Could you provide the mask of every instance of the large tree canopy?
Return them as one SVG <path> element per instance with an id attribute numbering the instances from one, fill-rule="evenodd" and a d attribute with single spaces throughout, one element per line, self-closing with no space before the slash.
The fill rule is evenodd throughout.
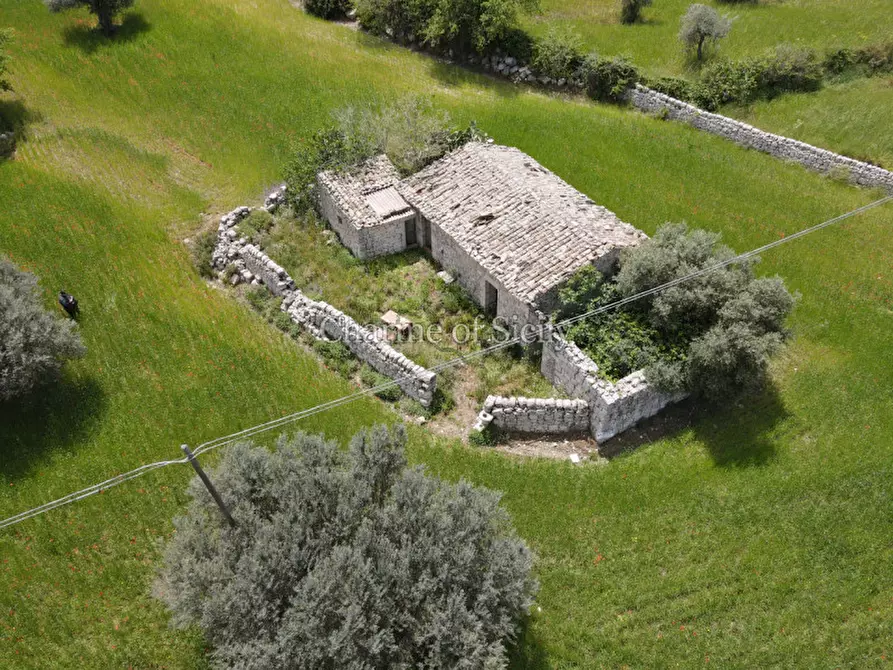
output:
<path id="1" fill-rule="evenodd" d="M 687 391 L 713 395 L 727 395 L 758 388 L 764 383 L 770 358 L 786 339 L 785 321 L 795 301 L 779 277 L 757 278 L 753 272 L 754 259 L 735 262 L 612 311 L 581 321 L 567 331 L 572 340 L 585 349 L 609 376 L 620 377 L 643 367 L 650 381 L 669 391 Z M 576 315 L 619 298 L 628 297 L 734 258 L 736 253 L 721 243 L 719 234 L 701 230 L 688 230 L 685 224 L 666 224 L 658 229 L 653 238 L 623 254 L 618 275 L 607 281 L 594 268 L 579 272 L 561 292 L 561 318 Z"/>
<path id="2" fill-rule="evenodd" d="M 25 394 L 57 373 L 66 359 L 82 356 L 85 351 L 73 322 L 53 315 L 41 305 L 37 279 L 33 274 L 21 271 L 6 258 L 0 255 L 0 401 Z"/>
<path id="3" fill-rule="evenodd" d="M 178 519 L 155 592 L 172 609 L 176 624 L 199 623 L 214 648 L 212 659 L 216 667 L 240 669 L 334 669 L 505 668 L 506 648 L 531 601 L 535 586 L 530 577 L 531 553 L 515 533 L 496 493 L 461 482 L 453 485 L 428 476 L 420 469 L 406 469 L 404 454 L 405 434 L 400 427 L 390 433 L 382 427 L 355 436 L 347 453 L 322 438 L 300 434 L 292 439 L 281 438 L 275 452 L 243 443 L 228 450 L 212 476 L 238 525 L 229 528 L 198 479 L 188 489 L 193 500 L 185 517 Z"/>

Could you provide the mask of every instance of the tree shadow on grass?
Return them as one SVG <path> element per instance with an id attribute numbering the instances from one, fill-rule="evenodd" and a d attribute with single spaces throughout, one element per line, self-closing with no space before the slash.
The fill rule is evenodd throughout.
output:
<path id="1" fill-rule="evenodd" d="M 131 12 L 124 16 L 121 24 L 117 26 L 114 34 L 111 38 L 103 34 L 97 27 L 81 24 L 69 25 L 64 31 L 63 35 L 66 46 L 78 48 L 89 55 L 102 47 L 129 42 L 141 34 L 151 29 L 151 25 L 139 12 Z"/>
<path id="2" fill-rule="evenodd" d="M 774 434 L 777 427 L 790 416 L 774 385 L 769 384 L 759 393 L 740 397 L 718 405 L 703 399 L 687 399 L 668 408 L 656 416 L 643 422 L 599 446 L 599 453 L 606 458 L 612 458 L 663 438 L 672 437 L 690 429 L 695 438 L 704 443 L 715 463 L 723 467 L 766 465 L 776 454 Z"/>
<path id="3" fill-rule="evenodd" d="M 37 389 L 27 397 L 0 403 L 0 475 L 8 479 L 15 479 L 27 474 L 34 460 L 51 451 L 68 448 L 86 439 L 97 424 L 107 406 L 105 396 L 99 384 L 92 378 L 73 380 L 64 378 Z"/>
<path id="4" fill-rule="evenodd" d="M 545 670 L 549 667 L 547 655 L 535 633 L 531 630 L 529 617 L 522 622 L 516 644 L 509 649 L 509 670 Z"/>
<path id="5" fill-rule="evenodd" d="M 30 108 L 17 98 L 11 97 L 4 97 L 0 99 L 0 132 L 10 131 L 14 131 L 18 139 L 21 140 L 27 137 L 27 129 L 30 124 L 41 121 L 43 117 L 40 113 Z"/>

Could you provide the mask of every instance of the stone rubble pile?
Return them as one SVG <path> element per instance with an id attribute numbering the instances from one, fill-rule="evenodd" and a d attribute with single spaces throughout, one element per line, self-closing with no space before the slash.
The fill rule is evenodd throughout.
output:
<path id="1" fill-rule="evenodd" d="M 746 147 L 755 149 L 782 159 L 796 162 L 811 170 L 826 174 L 838 172 L 857 185 L 883 188 L 893 194 L 893 173 L 877 166 L 840 155 L 796 140 L 766 132 L 742 122 L 717 114 L 708 112 L 688 103 L 637 84 L 627 95 L 632 105 L 645 112 L 663 114 L 670 119 L 684 122 L 706 132 L 724 137 Z"/>
<path id="2" fill-rule="evenodd" d="M 426 407 L 432 403 L 436 388 L 436 374 L 416 364 L 339 310 L 325 302 L 312 300 L 297 289 L 293 280 L 284 269 L 267 256 L 261 249 L 239 236 L 236 226 L 252 212 L 251 208 L 243 206 L 235 209 L 221 217 L 218 229 L 218 242 L 212 254 L 212 265 L 222 278 L 230 277 L 232 286 L 241 283 L 264 285 L 275 295 L 282 298 L 281 308 L 292 320 L 318 339 L 341 341 L 352 353 L 382 374 L 395 380 L 403 391 Z M 263 209 L 272 213 L 285 201 L 285 186 L 276 190 L 266 198 Z"/>

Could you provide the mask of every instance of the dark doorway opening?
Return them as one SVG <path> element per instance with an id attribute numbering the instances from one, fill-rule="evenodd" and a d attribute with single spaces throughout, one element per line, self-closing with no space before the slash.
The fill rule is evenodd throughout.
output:
<path id="1" fill-rule="evenodd" d="M 493 316 L 497 315 L 498 295 L 498 289 L 488 281 L 485 281 L 484 302 L 484 309 L 487 314 Z"/>
<path id="2" fill-rule="evenodd" d="M 405 221 L 405 226 L 406 246 L 411 247 L 416 246 L 418 243 L 417 239 L 416 222 L 414 218 Z"/>

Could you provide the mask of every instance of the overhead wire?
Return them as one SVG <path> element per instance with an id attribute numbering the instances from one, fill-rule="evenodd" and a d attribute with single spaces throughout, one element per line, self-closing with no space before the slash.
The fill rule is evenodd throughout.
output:
<path id="1" fill-rule="evenodd" d="M 892 201 L 892 194 L 833 218 L 738 255 L 651 288 L 606 304 L 552 324 L 544 324 L 533 328 L 540 339 L 547 328 L 554 328 L 560 331 L 573 324 L 679 285 L 733 264 L 740 263 L 776 247 L 786 244 Z M 310 417 L 414 380 L 414 376 L 405 376 L 260 424 L 202 443 L 193 452 L 195 457 L 213 450 Z M 158 469 L 174 465 L 190 463 L 188 457 L 146 464 L 132 470 L 0 521 L 0 530 L 61 507 L 97 494 Z M 436 373 L 529 340 L 526 336 L 516 336 L 433 366 L 427 369 Z"/>

